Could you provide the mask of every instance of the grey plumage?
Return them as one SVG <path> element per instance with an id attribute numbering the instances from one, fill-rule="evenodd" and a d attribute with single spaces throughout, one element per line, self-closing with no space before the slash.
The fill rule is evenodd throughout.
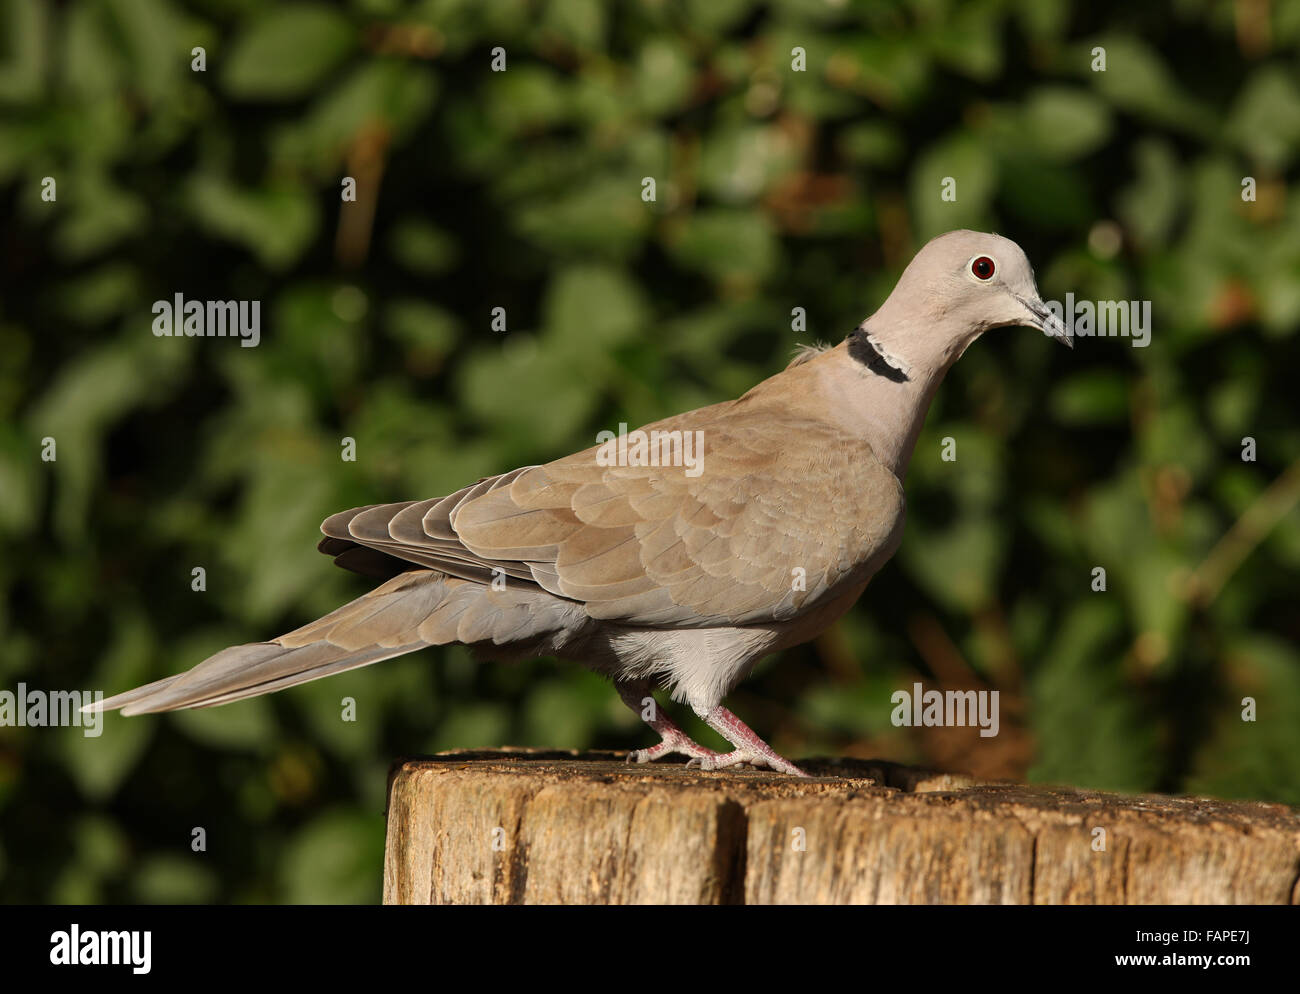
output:
<path id="1" fill-rule="evenodd" d="M 799 774 L 721 706 L 722 698 L 762 655 L 816 636 L 849 607 L 901 541 L 904 508 L 902 479 L 926 410 L 943 374 L 975 337 L 991 326 L 1022 323 L 1060 337 L 1039 300 L 1028 263 L 1015 243 L 992 235 L 954 231 L 919 252 L 882 308 L 834 349 L 804 351 L 783 371 L 736 399 L 646 425 L 643 432 L 700 432 L 702 471 L 694 476 L 677 467 L 604 464 L 597 446 L 549 463 L 484 479 L 446 497 L 349 509 L 325 519 L 320 549 L 346 568 L 385 580 L 378 588 L 322 618 L 269 642 L 230 647 L 183 673 L 113 697 L 101 706 L 132 714 L 211 706 L 269 692 L 432 645 L 465 643 L 487 658 L 511 659 L 546 654 L 574 659 L 610 676 L 631 706 L 658 680 L 737 746 L 722 757 L 691 742 L 664 716 L 650 721 L 664 741 L 634 755 L 641 761 L 675 750 L 710 769 L 748 760 Z M 969 259 L 996 259 L 995 279 L 972 277 Z"/>

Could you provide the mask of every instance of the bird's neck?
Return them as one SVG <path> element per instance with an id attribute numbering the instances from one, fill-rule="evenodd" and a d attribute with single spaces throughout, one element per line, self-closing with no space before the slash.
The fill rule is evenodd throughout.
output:
<path id="1" fill-rule="evenodd" d="M 789 372 L 808 377 L 811 382 L 797 392 L 819 415 L 841 424 L 846 431 L 868 442 L 879 461 L 890 469 L 901 482 L 905 477 L 918 437 L 939 384 L 957 356 L 928 356 L 911 354 L 895 342 L 871 332 L 870 322 L 864 322 L 871 342 L 855 336 Z"/>

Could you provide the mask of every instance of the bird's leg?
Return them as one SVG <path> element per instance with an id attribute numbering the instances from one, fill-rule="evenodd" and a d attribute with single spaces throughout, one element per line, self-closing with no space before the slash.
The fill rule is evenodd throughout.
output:
<path id="1" fill-rule="evenodd" d="M 661 737 L 661 741 L 650 748 L 632 751 L 628 754 L 627 762 L 645 763 L 671 753 L 680 753 L 694 760 L 706 761 L 718 758 L 720 754 L 696 743 L 659 708 L 658 702 L 654 700 L 650 685 L 647 681 L 616 681 L 615 686 L 623 702 L 643 719 Z"/>
<path id="2" fill-rule="evenodd" d="M 696 712 L 706 723 L 735 746 L 732 752 L 691 760 L 688 766 L 696 765 L 705 770 L 717 770 L 743 762 L 756 766 L 767 766 L 774 770 L 799 777 L 810 777 L 807 773 L 779 755 L 742 721 L 725 707 L 718 705 L 710 710 Z"/>

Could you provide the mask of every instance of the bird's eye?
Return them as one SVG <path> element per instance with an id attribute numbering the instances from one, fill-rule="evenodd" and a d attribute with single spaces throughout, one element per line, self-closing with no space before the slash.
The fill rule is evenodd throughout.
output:
<path id="1" fill-rule="evenodd" d="M 995 264 L 993 260 L 986 256 L 981 256 L 974 259 L 971 264 L 971 272 L 976 278 L 986 281 L 993 277 L 995 270 Z"/>

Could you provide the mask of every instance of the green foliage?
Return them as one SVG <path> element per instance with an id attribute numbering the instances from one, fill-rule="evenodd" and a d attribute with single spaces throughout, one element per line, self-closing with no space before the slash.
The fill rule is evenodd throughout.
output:
<path id="1" fill-rule="evenodd" d="M 1002 690 L 1004 750 L 976 747 L 962 761 L 983 773 L 1134 791 L 1182 791 L 1300 803 L 1300 516 L 1297 325 L 1300 321 L 1300 204 L 1288 194 L 1300 148 L 1300 3 L 1146 5 L 1039 0 L 846 2 L 815 0 L 361 0 L 274 5 L 7 0 L 0 16 L 0 687 L 122 689 L 183 670 L 224 645 L 267 638 L 318 616 L 366 588 L 314 551 L 318 521 L 344 507 L 445 493 L 484 475 L 570 453 L 621 420 L 637 424 L 736 395 L 782 367 L 797 341 L 837 341 L 879 303 L 925 238 L 962 225 L 1002 232 L 1026 247 L 1046 298 L 1152 300 L 1152 345 L 1087 338 L 1070 354 L 1026 332 L 997 331 L 971 348 L 940 391 L 908 476 L 909 523 L 902 550 L 833 633 L 761 666 L 731 703 L 787 755 L 833 752 L 937 763 L 930 740 L 889 723 L 893 690 L 955 681 Z M 0 728 L 0 899 L 11 901 L 376 901 L 379 895 L 386 765 L 421 751 L 508 744 L 634 748 L 650 736 L 600 679 L 566 663 L 481 666 L 450 646 L 217 710 L 105 721 L 100 738 L 72 729 Z M 262 344 L 153 336 L 151 303 L 174 296 L 262 300 Z M 358 201 L 340 202 L 342 177 L 357 178 Z M 192 567 L 206 567 L 207 591 L 191 590 Z M 807 332 L 790 331 L 793 308 L 806 309 Z M 57 462 L 41 461 L 43 438 L 57 439 Z M 342 438 L 356 439 L 357 461 L 340 460 Z M 494 47 L 506 49 L 507 72 L 490 70 Z M 1258 460 L 1241 460 L 1243 437 L 1256 439 Z"/>

